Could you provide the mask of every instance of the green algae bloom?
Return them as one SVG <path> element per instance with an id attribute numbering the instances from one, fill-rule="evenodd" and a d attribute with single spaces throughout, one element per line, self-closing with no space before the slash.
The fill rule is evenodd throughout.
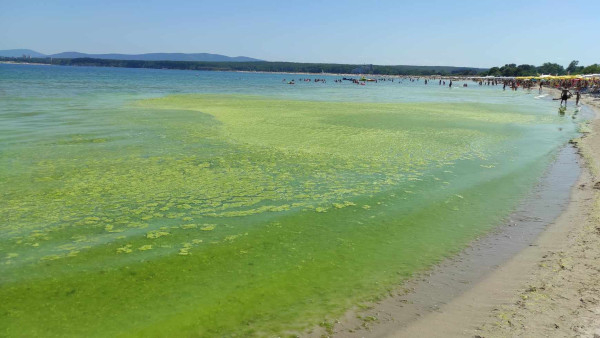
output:
<path id="1" fill-rule="evenodd" d="M 98 109 L 57 133 L 21 143 L 3 139 L 0 179 L 0 284 L 0 334 L 8 336 L 270 336 L 307 328 L 339 315 L 354 305 L 386 292 L 407 278 L 455 252 L 502 219 L 543 170 L 554 150 L 568 138 L 568 125 L 558 117 L 496 104 L 452 103 L 386 103 L 322 102 L 237 95 L 174 95 L 125 103 L 117 109 Z M 566 129 L 562 134 L 553 133 L 558 124 Z"/>

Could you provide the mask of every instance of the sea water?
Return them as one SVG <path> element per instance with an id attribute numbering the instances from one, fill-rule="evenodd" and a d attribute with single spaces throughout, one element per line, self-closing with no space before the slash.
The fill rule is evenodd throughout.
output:
<path id="1" fill-rule="evenodd" d="M 498 225 L 537 181 L 558 150 L 577 133 L 578 117 L 559 115 L 554 101 L 535 99 L 537 92 L 504 91 L 498 86 L 480 86 L 471 82 L 454 82 L 452 89 L 434 82 L 399 80 L 357 85 L 335 76 L 19 65 L 0 65 L 0 332 L 6 336 L 258 336 L 297 332 L 334 319 L 353 306 L 379 298 L 400 286 L 402 281 L 459 251 L 474 238 Z M 326 83 L 305 82 L 304 78 L 325 78 Z"/>

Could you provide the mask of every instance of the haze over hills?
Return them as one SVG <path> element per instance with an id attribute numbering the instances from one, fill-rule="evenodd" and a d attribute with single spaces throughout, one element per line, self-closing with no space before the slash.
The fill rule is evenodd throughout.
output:
<path id="1" fill-rule="evenodd" d="M 47 55 L 28 49 L 13 49 L 9 50 L 0 50 L 0 57 L 22 57 L 23 55 L 27 55 L 33 57 L 46 57 Z"/>
<path id="2" fill-rule="evenodd" d="M 262 60 L 243 56 L 231 57 L 219 54 L 201 53 L 156 53 L 134 54 L 121 54 L 117 53 L 103 54 L 91 54 L 76 52 L 65 52 L 47 55 L 28 49 L 13 49 L 9 50 L 0 50 L 0 57 L 21 57 L 24 55 L 40 58 L 46 57 L 72 59 L 73 58 L 90 58 L 116 60 L 129 60 L 152 61 L 198 61 L 221 62 L 243 62 L 264 61 Z"/>

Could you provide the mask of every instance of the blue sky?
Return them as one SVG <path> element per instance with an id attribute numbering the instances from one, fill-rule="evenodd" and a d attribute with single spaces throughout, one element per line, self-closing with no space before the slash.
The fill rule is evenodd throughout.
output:
<path id="1" fill-rule="evenodd" d="M 373 0 L 307 1 L 284 0 L 272 1 L 155 1 L 99 0 L 61 1 L 22 1 L 0 0 L 0 49 L 28 48 L 44 53 L 75 51 L 93 53 L 206 52 L 237 56 L 241 55 L 274 61 L 433 65 L 474 66 L 486 67 L 508 63 L 526 63 L 538 65 L 549 60 L 566 66 L 574 58 L 584 65 L 600 62 L 600 0 L 564 1 L 513 0 L 493 1 L 480 0 L 430 1 L 377 1 Z"/>

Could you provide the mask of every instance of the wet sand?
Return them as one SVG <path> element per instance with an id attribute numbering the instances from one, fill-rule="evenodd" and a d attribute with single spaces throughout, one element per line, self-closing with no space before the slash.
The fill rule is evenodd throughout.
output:
<path id="1" fill-rule="evenodd" d="M 583 96 L 583 103 L 595 110 L 597 116 L 590 122 L 590 131 L 576 142 L 585 165 L 583 173 L 573 191 L 569 208 L 538 240 L 539 246 L 515 257 L 506 267 L 507 272 L 499 271 L 495 276 L 499 278 L 509 278 L 519 273 L 527 275 L 526 281 L 506 297 L 499 299 L 476 330 L 468 332 L 483 337 L 600 337 L 600 158 L 600 99 Z M 526 269 L 522 261 L 531 260 L 534 264 Z M 401 337 L 401 331 L 396 334 Z"/>
<path id="2" fill-rule="evenodd" d="M 553 164 L 533 192 L 510 217 L 506 224 L 490 234 L 476 241 L 459 255 L 435 267 L 427 274 L 415 278 L 385 299 L 365 309 L 350 311 L 327 332 L 317 329 L 306 336 L 369 337 L 572 337 L 593 337 L 600 334 L 600 243 L 600 137 L 600 100 L 584 96 L 581 101 L 596 112 L 589 125 L 591 131 L 562 150 Z M 545 93 L 557 96 L 554 91 L 545 89 Z"/>

